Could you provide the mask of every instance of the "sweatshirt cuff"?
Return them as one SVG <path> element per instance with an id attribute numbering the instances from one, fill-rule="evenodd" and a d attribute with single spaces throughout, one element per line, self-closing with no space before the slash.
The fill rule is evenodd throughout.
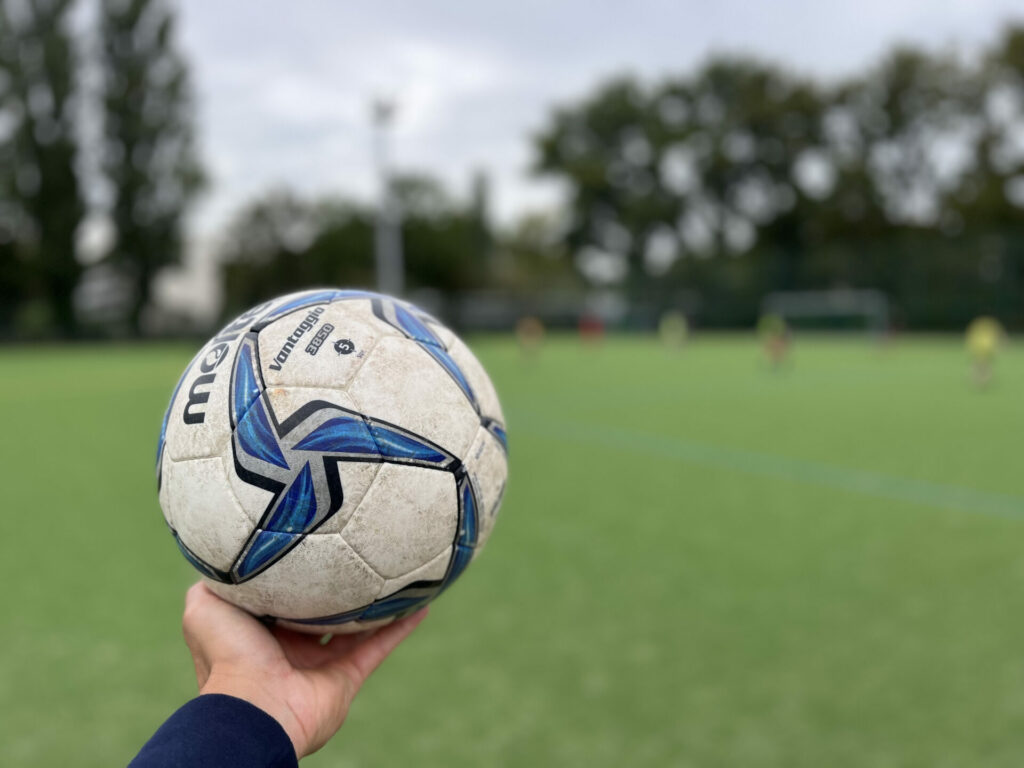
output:
<path id="1" fill-rule="evenodd" d="M 242 699 L 222 694 L 204 694 L 188 702 L 176 711 L 157 731 L 132 762 L 129 768 L 163 768 L 167 766 L 202 766 L 206 768 L 297 768 L 298 764 L 292 743 L 280 723 L 261 709 Z"/>

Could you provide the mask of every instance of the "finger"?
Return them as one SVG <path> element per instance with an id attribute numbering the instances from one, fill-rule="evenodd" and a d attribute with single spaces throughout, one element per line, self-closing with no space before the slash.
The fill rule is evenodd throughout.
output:
<path id="1" fill-rule="evenodd" d="M 212 667 L 216 662 L 251 653 L 253 649 L 262 648 L 270 638 L 265 627 L 250 614 L 218 597 L 204 583 L 197 583 L 190 588 L 186 594 L 182 624 L 186 642 L 194 656 L 204 658 Z"/>
<path id="2" fill-rule="evenodd" d="M 231 605 L 217 596 L 203 582 L 197 582 L 190 587 L 186 593 L 183 617 L 183 628 L 187 635 L 196 631 L 207 624 L 212 617 L 220 615 L 230 615 L 234 612 L 241 612 L 241 610 Z"/>
<path id="3" fill-rule="evenodd" d="M 195 618 L 207 617 L 212 614 L 240 618 L 251 619 L 250 615 L 243 610 L 219 597 L 202 582 L 197 582 L 190 587 L 186 593 L 185 602 L 185 619 L 191 616 Z"/>
<path id="4" fill-rule="evenodd" d="M 422 621 L 426 616 L 428 611 L 426 607 L 419 611 L 379 630 L 365 639 L 338 661 L 336 666 L 343 672 L 352 684 L 354 694 L 366 679 L 384 660 Z"/>
<path id="5" fill-rule="evenodd" d="M 207 588 L 201 582 L 197 582 L 188 589 L 185 595 L 185 602 L 182 620 L 183 630 L 187 637 L 191 628 L 193 627 L 197 611 L 199 611 L 203 598 L 202 591 Z"/>

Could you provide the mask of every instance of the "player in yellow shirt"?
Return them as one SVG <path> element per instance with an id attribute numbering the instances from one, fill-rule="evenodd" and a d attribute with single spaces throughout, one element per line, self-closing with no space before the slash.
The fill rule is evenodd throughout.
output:
<path id="1" fill-rule="evenodd" d="M 980 387 L 986 387 L 992 379 L 994 361 L 999 348 L 1003 342 L 1004 331 L 1000 323 L 992 317 L 985 316 L 974 319 L 967 328 L 966 337 L 967 350 L 971 359 L 974 381 Z"/>
<path id="2" fill-rule="evenodd" d="M 680 349 L 685 345 L 689 337 L 689 324 L 685 314 L 676 310 L 670 310 L 661 315 L 658 330 L 659 338 L 666 347 L 672 349 Z"/>

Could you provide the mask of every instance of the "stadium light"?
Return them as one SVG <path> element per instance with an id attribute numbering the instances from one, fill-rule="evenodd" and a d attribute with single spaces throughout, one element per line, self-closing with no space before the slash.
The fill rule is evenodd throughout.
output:
<path id="1" fill-rule="evenodd" d="M 401 209 L 394 193 L 388 154 L 388 130 L 394 118 L 396 107 L 394 101 L 378 98 L 372 102 L 372 118 L 374 130 L 374 154 L 379 182 L 379 196 L 375 232 L 375 263 L 379 292 L 399 296 L 404 288 L 404 263 L 401 232 Z"/>

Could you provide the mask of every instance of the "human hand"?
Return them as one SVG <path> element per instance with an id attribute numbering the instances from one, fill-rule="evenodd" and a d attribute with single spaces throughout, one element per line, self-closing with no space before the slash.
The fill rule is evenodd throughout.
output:
<path id="1" fill-rule="evenodd" d="M 187 591 L 182 630 L 194 661 L 200 694 L 221 693 L 246 700 L 271 715 L 281 724 L 293 744 L 298 759 L 321 748 L 345 721 L 351 702 L 365 680 L 426 615 L 427 608 L 378 630 L 348 635 L 336 635 L 324 646 L 318 636 L 294 632 L 280 627 L 269 628 L 243 610 L 217 597 L 203 583 L 197 583 Z"/>

